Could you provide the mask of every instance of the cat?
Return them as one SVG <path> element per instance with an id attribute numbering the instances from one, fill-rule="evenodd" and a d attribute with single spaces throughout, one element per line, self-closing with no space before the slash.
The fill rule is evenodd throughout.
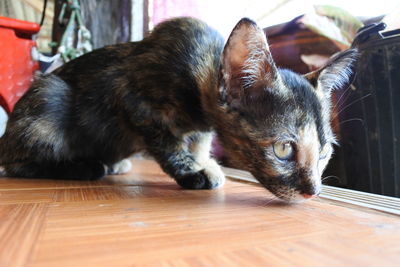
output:
<path id="1" fill-rule="evenodd" d="M 219 33 L 200 20 L 185 17 L 172 19 L 160 24 L 143 41 L 112 45 L 93 51 L 67 63 L 52 73 L 38 76 L 29 90 L 19 101 L 9 119 L 5 134 L 0 140 L 0 163 L 4 168 L 7 176 L 20 177 L 94 180 L 109 174 L 118 174 L 130 171 L 131 163 L 127 158 L 138 151 L 145 151 L 155 159 L 164 171 L 182 187 L 188 189 L 211 189 L 224 185 L 225 177 L 218 163 L 209 155 L 214 132 L 218 135 L 221 144 L 232 165 L 250 172 L 259 182 L 280 199 L 291 202 L 301 201 L 319 194 L 321 186 L 321 175 L 331 156 L 335 139 L 330 124 L 332 90 L 348 87 L 357 55 L 357 50 L 348 50 L 331 59 L 325 67 L 304 76 L 275 66 L 264 32 L 249 18 L 242 18 L 234 28 L 226 43 Z"/>

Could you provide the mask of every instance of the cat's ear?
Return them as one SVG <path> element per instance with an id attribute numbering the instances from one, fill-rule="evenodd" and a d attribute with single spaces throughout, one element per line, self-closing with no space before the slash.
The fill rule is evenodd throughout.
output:
<path id="1" fill-rule="evenodd" d="M 318 95 L 322 95 L 329 98 L 333 90 L 339 90 L 348 88 L 352 82 L 354 77 L 354 66 L 358 56 L 358 52 L 357 49 L 350 49 L 336 55 L 329 60 L 327 64 L 324 67 L 303 76 L 315 87 Z"/>
<path id="2" fill-rule="evenodd" d="M 268 46 L 267 40 L 263 30 L 258 27 L 256 23 L 249 19 L 243 18 L 238 23 L 233 30 L 225 46 L 221 60 L 221 71 L 228 102 L 243 102 L 244 99 L 256 99 L 267 90 L 272 90 L 282 83 Z"/>

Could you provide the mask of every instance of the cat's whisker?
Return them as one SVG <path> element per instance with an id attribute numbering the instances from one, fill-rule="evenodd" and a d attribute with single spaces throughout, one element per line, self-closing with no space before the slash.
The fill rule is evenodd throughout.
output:
<path id="1" fill-rule="evenodd" d="M 267 205 L 271 203 L 272 202 L 273 202 L 277 200 L 279 200 L 279 198 L 277 196 L 273 195 L 274 196 L 263 205 Z"/>
<path id="2" fill-rule="evenodd" d="M 348 97 L 350 94 L 351 93 L 347 93 L 350 91 L 351 87 L 349 86 L 343 93 L 336 102 L 335 107 L 334 105 L 333 110 L 337 108 L 340 108 L 343 103 L 345 103 L 345 101 Z M 343 98 L 346 94 L 347 95 L 344 99 Z M 343 100 L 341 103 L 342 98 L 343 99 Z"/>
<path id="3" fill-rule="evenodd" d="M 334 178 L 338 181 L 340 181 L 340 178 L 336 176 L 332 175 L 324 177 L 321 179 L 321 183 L 322 183 L 327 180 L 331 178 Z"/>
<path id="4" fill-rule="evenodd" d="M 359 102 L 368 97 L 372 95 L 370 92 L 369 94 L 367 94 L 361 97 L 360 98 L 353 101 L 341 109 L 332 119 L 333 120 L 337 118 L 340 114 L 348 108 L 355 104 L 355 103 Z"/>
<path id="5" fill-rule="evenodd" d="M 359 121 L 363 126 L 364 124 L 364 120 L 360 118 L 354 118 L 346 120 L 340 122 L 339 125 L 343 125 L 342 124 L 354 121 Z"/>
<path id="6" fill-rule="evenodd" d="M 312 199 L 315 200 L 319 202 L 323 202 L 319 195 L 316 196 Z"/>
<path id="7" fill-rule="evenodd" d="M 344 97 L 338 107 L 338 111 L 339 110 L 342 108 L 343 104 L 345 104 L 349 98 L 352 94 L 351 93 L 351 87 L 349 87 L 349 93 L 345 96 L 347 97 Z"/>

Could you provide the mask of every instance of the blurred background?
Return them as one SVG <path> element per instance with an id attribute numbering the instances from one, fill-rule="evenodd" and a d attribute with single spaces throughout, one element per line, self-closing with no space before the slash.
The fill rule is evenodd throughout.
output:
<path id="1" fill-rule="evenodd" d="M 241 17 L 248 17 L 254 20 L 263 28 L 287 22 L 301 15 L 314 12 L 314 5 L 330 5 L 344 9 L 354 16 L 363 20 L 390 14 L 398 10 L 400 3 L 394 0 L 367 1 L 357 0 L 353 1 L 343 0 L 250 0 L 243 1 L 239 0 L 117 0 L 112 1 L 104 0 L 80 0 L 83 11 L 83 17 L 86 21 L 97 13 L 103 16 L 101 26 L 106 28 L 112 26 L 113 22 L 106 19 L 121 20 L 127 15 L 125 27 L 129 27 L 129 40 L 140 40 L 144 34 L 158 23 L 168 18 L 176 16 L 194 16 L 202 19 L 221 32 L 224 36 L 228 36 L 233 27 Z M 44 4 L 44 0 L 1 0 L 0 5 L 0 16 L 9 17 L 31 22 L 40 23 Z M 55 6 L 61 6 L 64 1 L 48 0 L 45 16 L 45 20 L 37 39 L 39 50 L 45 52 L 50 52 L 49 44 L 51 40 Z"/>

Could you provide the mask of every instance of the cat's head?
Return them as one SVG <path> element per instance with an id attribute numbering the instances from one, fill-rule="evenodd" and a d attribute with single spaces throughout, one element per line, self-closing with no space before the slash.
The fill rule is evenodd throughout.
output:
<path id="1" fill-rule="evenodd" d="M 276 67 L 273 60 L 263 31 L 250 19 L 242 19 L 233 30 L 225 46 L 221 60 L 220 95 L 220 111 L 225 115 L 216 123 L 222 145 L 232 163 L 237 167 L 250 171 L 257 180 L 278 197 L 287 201 L 300 201 L 320 193 L 321 187 L 321 175 L 327 164 L 333 151 L 332 145 L 336 141 L 330 125 L 331 117 L 331 91 L 349 86 L 352 67 L 357 54 L 356 50 L 349 50 L 331 59 L 324 68 L 304 76 Z"/>

